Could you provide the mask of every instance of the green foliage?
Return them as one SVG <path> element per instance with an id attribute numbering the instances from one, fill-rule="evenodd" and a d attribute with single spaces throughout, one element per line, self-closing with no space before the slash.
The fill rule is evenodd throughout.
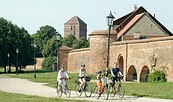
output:
<path id="1" fill-rule="evenodd" d="M 106 75 L 106 68 L 104 67 L 102 67 L 102 73 L 105 77 Z M 108 77 L 112 76 L 109 74 L 111 74 L 111 70 L 108 68 L 107 72 L 108 70 Z"/>
<path id="2" fill-rule="evenodd" d="M 56 57 L 46 57 L 42 64 L 42 69 L 47 70 L 52 70 L 52 66 L 54 62 L 55 63 L 57 59 Z"/>
<path id="3" fill-rule="evenodd" d="M 73 35 L 68 35 L 68 36 L 62 39 L 62 44 L 64 45 L 72 48 L 72 46 L 74 43 L 74 42 L 77 38 Z"/>
<path id="4" fill-rule="evenodd" d="M 89 47 L 89 42 L 86 38 L 82 37 L 83 38 L 78 39 L 73 35 L 69 35 L 63 39 L 62 40 L 62 44 L 72 48 L 75 49 L 85 48 Z"/>
<path id="5" fill-rule="evenodd" d="M 44 57 L 52 56 L 50 57 L 52 57 L 57 55 L 56 51 L 57 53 L 58 43 L 56 40 L 56 36 L 53 36 L 50 40 L 49 39 L 45 45 L 44 45 L 42 53 Z"/>
<path id="6" fill-rule="evenodd" d="M 153 72 L 154 73 L 149 74 L 148 78 L 148 82 L 165 82 L 166 80 L 165 73 L 163 71 L 157 70 Z"/>
<path id="7" fill-rule="evenodd" d="M 7 55 L 9 52 L 10 56 L 10 66 L 14 65 L 15 67 L 16 65 L 16 58 L 17 56 L 16 51 L 17 47 L 19 49 L 18 60 L 18 64 L 21 68 L 21 66 L 25 66 L 33 63 L 33 47 L 31 46 L 32 40 L 32 39 L 29 33 L 23 27 L 21 28 L 16 25 L 12 24 L 12 22 L 5 20 L 7 19 L 1 18 L 0 19 L 0 57 L 0 66 L 6 66 L 7 64 Z"/>
<path id="8" fill-rule="evenodd" d="M 42 57 L 44 54 L 42 53 L 46 51 L 44 50 L 48 49 L 46 47 L 43 46 L 47 44 L 48 46 L 47 42 L 55 36 L 56 36 L 57 33 L 55 28 L 52 27 L 48 25 L 44 25 L 46 26 L 41 26 L 37 32 L 36 33 L 32 35 L 32 39 L 33 37 L 35 44 L 36 42 L 37 48 L 36 56 L 38 57 Z M 51 42 L 50 40 L 49 44 Z M 45 48 L 46 48 L 47 49 L 43 49 Z M 47 54 L 46 56 L 48 56 Z"/>
<path id="9" fill-rule="evenodd" d="M 89 41 L 85 38 L 81 37 L 83 38 L 77 39 L 75 40 L 73 45 L 72 46 L 74 49 L 85 48 L 89 47 Z"/>

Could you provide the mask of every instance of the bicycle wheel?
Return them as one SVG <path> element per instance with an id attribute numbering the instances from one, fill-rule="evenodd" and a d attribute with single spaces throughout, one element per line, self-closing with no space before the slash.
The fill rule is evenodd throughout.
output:
<path id="1" fill-rule="evenodd" d="M 83 91 L 80 87 L 80 84 L 79 83 L 76 87 L 76 94 L 79 98 L 82 94 L 82 90 Z"/>
<path id="2" fill-rule="evenodd" d="M 118 94 L 120 98 L 123 98 L 125 93 L 125 91 L 124 86 L 120 83 L 118 86 Z"/>
<path id="3" fill-rule="evenodd" d="M 109 88 L 109 93 L 111 97 L 114 97 L 116 93 L 115 88 L 115 86 L 112 87 L 111 85 Z"/>
<path id="4" fill-rule="evenodd" d="M 86 97 L 90 97 L 92 94 L 92 89 L 90 85 L 88 84 L 87 84 L 84 90 L 85 91 L 85 95 Z"/>
<path id="5" fill-rule="evenodd" d="M 65 94 L 67 98 L 69 98 L 71 94 L 71 92 L 68 86 L 69 85 L 65 85 L 64 94 Z"/>
<path id="6" fill-rule="evenodd" d="M 100 97 L 98 93 L 98 87 L 96 85 L 94 89 L 94 94 L 95 98 L 99 99 L 98 98 Z"/>
<path id="7" fill-rule="evenodd" d="M 106 87 L 104 87 L 104 89 L 102 93 L 102 97 L 103 96 L 105 100 L 108 100 L 109 94 L 108 88 Z"/>
<path id="8" fill-rule="evenodd" d="M 57 96 L 60 97 L 62 96 L 62 86 L 60 85 L 58 86 L 57 84 Z"/>

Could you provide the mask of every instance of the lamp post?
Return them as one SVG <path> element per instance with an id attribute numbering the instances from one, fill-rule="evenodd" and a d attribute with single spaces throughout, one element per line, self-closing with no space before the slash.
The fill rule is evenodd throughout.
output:
<path id="1" fill-rule="evenodd" d="M 8 66 L 7 75 L 10 68 L 9 65 L 9 60 L 10 54 L 8 53 L 7 55 L 8 59 L 7 64 Z"/>
<path id="2" fill-rule="evenodd" d="M 36 78 L 36 59 L 35 52 L 36 44 L 34 42 L 34 78 Z"/>
<path id="3" fill-rule="evenodd" d="M 60 36 L 59 32 L 57 32 L 56 38 L 58 42 L 57 57 L 57 71 L 58 71 L 60 67 L 59 64 L 60 66 L 59 59 L 60 55 L 59 54 L 59 47 L 60 43 L 59 45 L 61 38 L 61 34 Z"/>
<path id="4" fill-rule="evenodd" d="M 110 42 L 110 32 L 112 25 L 113 27 L 113 22 L 115 17 L 113 16 L 111 12 L 110 13 L 106 18 L 107 18 L 107 24 L 109 28 L 108 31 L 109 29 L 108 36 L 108 40 L 107 47 L 106 60 L 106 77 L 108 77 L 108 68 L 109 60 L 109 56 Z"/>
<path id="5" fill-rule="evenodd" d="M 16 51 L 17 57 L 17 59 L 16 68 L 17 66 L 16 70 L 16 74 L 18 75 L 18 57 L 19 49 L 17 47 Z"/>

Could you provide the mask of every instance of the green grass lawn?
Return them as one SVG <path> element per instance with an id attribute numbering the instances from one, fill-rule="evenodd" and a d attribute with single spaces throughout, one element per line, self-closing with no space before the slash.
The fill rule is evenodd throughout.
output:
<path id="1" fill-rule="evenodd" d="M 34 96 L 26 95 L 13 93 L 9 93 L 1 91 L 0 92 L 0 101 L 3 102 L 60 102 L 58 101 L 65 102 L 88 102 L 90 101 L 82 100 L 72 100 L 68 99 L 56 98 L 49 98 Z"/>
<path id="2" fill-rule="evenodd" d="M 20 72 L 17 76 L 15 73 L 11 74 L 8 74 L 9 76 L 18 78 L 27 79 L 32 81 L 35 82 L 48 83 L 47 85 L 51 87 L 56 88 L 57 78 L 57 72 L 55 71 L 48 71 L 38 70 L 36 74 L 37 78 L 34 78 L 34 72 L 32 71 L 23 71 L 21 74 Z M 68 80 L 68 83 L 71 90 L 75 90 L 76 89 L 76 85 L 75 80 L 78 80 L 78 74 L 69 74 L 69 77 L 72 79 Z M 94 75 L 92 75 L 90 76 L 94 79 L 96 79 L 96 76 Z M 93 88 L 95 85 L 95 84 L 91 84 Z"/>
<path id="3" fill-rule="evenodd" d="M 169 99 L 173 99 L 173 83 L 169 82 L 157 83 L 137 83 L 131 82 L 129 83 L 124 83 L 125 89 L 125 94 L 128 95 L 133 95 L 141 97 L 149 97 L 160 98 Z M 48 83 L 48 86 L 54 87 L 55 89 L 56 85 L 56 82 L 57 72 L 49 71 L 37 71 L 37 77 L 35 80 L 34 76 L 33 71 L 26 71 L 22 73 L 19 73 L 18 77 L 16 74 L 8 74 L 13 77 L 17 77 L 25 79 L 28 79 L 35 82 Z M 75 90 L 76 87 L 75 80 L 77 80 L 78 74 L 69 74 L 69 75 L 71 78 L 68 82 L 71 90 Z M 93 89 L 96 84 L 97 83 L 95 83 L 90 83 L 92 86 Z M 95 77 L 97 76 L 93 75 L 92 79 L 96 79 Z"/>
<path id="4" fill-rule="evenodd" d="M 143 97 L 149 97 L 160 98 L 169 99 L 173 99 L 173 83 L 169 82 L 155 83 L 149 83 L 145 82 L 147 83 L 127 83 L 123 84 L 125 85 L 125 90 L 127 95 L 133 95 Z"/>

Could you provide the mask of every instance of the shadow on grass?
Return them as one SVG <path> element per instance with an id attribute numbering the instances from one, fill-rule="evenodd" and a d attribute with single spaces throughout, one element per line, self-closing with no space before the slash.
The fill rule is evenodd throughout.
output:
<path id="1" fill-rule="evenodd" d="M 36 73 L 48 73 L 55 72 L 57 71 L 45 70 L 36 70 Z M 19 73 L 34 73 L 34 70 L 27 71 L 23 70 Z"/>
<path id="2" fill-rule="evenodd" d="M 57 71 L 45 70 L 36 70 L 36 73 L 50 73 L 55 72 Z M 18 72 L 18 74 L 29 73 L 34 73 L 34 70 L 22 70 Z M 16 74 L 16 72 L 14 71 L 12 72 L 8 72 L 8 74 Z M 0 72 L 0 74 L 7 74 L 7 71 L 6 73 L 4 72 Z"/>
<path id="3" fill-rule="evenodd" d="M 142 97 L 148 97 L 150 95 L 144 95 L 140 94 L 132 93 L 133 96 Z"/>

